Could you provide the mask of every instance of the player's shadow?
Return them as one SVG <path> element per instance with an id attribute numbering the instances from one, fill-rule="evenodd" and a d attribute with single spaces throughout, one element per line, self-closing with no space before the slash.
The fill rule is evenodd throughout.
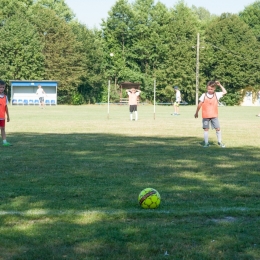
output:
<path id="1" fill-rule="evenodd" d="M 51 257 L 56 254 L 73 255 L 79 260 L 84 255 L 101 258 L 110 251 L 112 258 L 121 256 L 129 251 L 129 243 L 140 243 L 140 249 L 133 246 L 130 256 L 138 258 L 138 254 L 149 247 L 149 241 L 136 241 L 135 232 L 139 233 L 137 240 L 147 237 L 152 230 L 158 236 L 154 238 L 159 243 L 162 233 L 158 229 L 165 229 L 164 235 L 170 238 L 173 231 L 180 235 L 184 231 L 175 227 L 155 227 L 152 219 L 149 227 L 149 214 L 158 214 L 159 219 L 165 214 L 182 217 L 199 215 L 203 212 L 211 217 L 229 208 L 241 211 L 256 207 L 256 192 L 259 194 L 257 185 L 258 181 L 260 148 L 254 147 L 228 148 L 222 149 L 214 145 L 209 148 L 203 148 L 196 137 L 185 138 L 175 137 L 168 138 L 154 137 L 142 137 L 105 134 L 45 134 L 24 133 L 12 135 L 14 146 L 8 147 L 2 155 L 3 161 L 0 186 L 1 190 L 1 213 L 7 212 L 2 219 L 1 227 L 8 225 L 8 215 L 16 215 L 27 221 L 36 221 L 30 236 L 18 230 L 1 234 L 5 240 L 23 240 L 27 252 L 14 254 L 13 259 L 29 259 L 25 256 L 32 255 L 31 259 L 45 259 L 38 256 L 43 252 L 45 257 Z M 138 207 L 137 198 L 140 191 L 147 187 L 152 187 L 158 190 L 162 197 L 162 204 L 157 211 L 143 211 Z M 140 216 L 148 220 L 144 228 L 134 221 Z M 35 220 L 48 215 L 55 217 L 49 222 Z M 63 228 L 71 234 L 66 237 L 58 237 L 60 232 L 64 236 Z M 155 255 L 162 253 L 159 247 L 154 251 Z M 97 216 L 91 221 L 88 214 Z M 65 218 L 74 215 L 74 221 Z M 77 249 L 83 244 L 86 250 Z M 29 210 L 33 215 L 24 215 Z M 115 236 L 111 242 L 111 234 Z M 113 244 L 114 250 L 109 250 Z"/>

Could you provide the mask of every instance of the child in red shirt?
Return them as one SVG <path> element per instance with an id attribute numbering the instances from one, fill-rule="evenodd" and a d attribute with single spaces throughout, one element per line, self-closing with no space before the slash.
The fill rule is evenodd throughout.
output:
<path id="1" fill-rule="evenodd" d="M 7 103 L 8 105 L 8 100 L 6 95 L 4 94 L 5 86 L 5 82 L 1 80 L 0 81 L 0 123 L 1 135 L 3 142 L 3 146 L 11 146 L 11 144 L 10 143 L 6 141 L 5 124 L 5 116 L 7 116 L 6 120 L 7 120 L 8 123 L 10 120 L 8 108 Z"/>

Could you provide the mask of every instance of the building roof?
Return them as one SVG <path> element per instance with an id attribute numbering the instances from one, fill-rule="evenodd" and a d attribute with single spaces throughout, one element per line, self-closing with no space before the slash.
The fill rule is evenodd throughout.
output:
<path id="1" fill-rule="evenodd" d="M 11 80 L 9 81 L 11 86 L 21 87 L 28 86 L 36 86 L 40 85 L 44 87 L 57 87 L 59 81 L 57 80 Z"/>
<path id="2" fill-rule="evenodd" d="M 121 88 L 125 89 L 136 88 L 140 89 L 140 83 L 125 82 L 121 82 L 123 83 L 120 83 Z"/>

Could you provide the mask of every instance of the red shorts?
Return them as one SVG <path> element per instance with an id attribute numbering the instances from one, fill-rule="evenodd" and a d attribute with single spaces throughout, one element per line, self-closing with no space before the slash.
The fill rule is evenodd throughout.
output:
<path id="1" fill-rule="evenodd" d="M 0 120 L 0 128 L 4 128 L 5 126 L 5 120 Z"/>

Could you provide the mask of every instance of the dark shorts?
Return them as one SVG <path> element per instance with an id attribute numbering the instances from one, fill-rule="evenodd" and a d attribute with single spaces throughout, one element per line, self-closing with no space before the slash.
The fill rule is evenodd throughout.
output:
<path id="1" fill-rule="evenodd" d="M 41 103 L 44 102 L 44 97 L 39 97 L 39 100 Z"/>
<path id="2" fill-rule="evenodd" d="M 137 105 L 130 105 L 130 111 L 131 113 L 135 111 L 137 111 Z"/>
<path id="3" fill-rule="evenodd" d="M 202 121 L 203 129 L 209 129 L 210 127 L 210 123 L 212 128 L 212 129 L 216 129 L 221 127 L 220 126 L 218 118 L 203 118 Z"/>
<path id="4" fill-rule="evenodd" d="M 5 120 L 0 120 L 0 128 L 5 128 Z"/>

